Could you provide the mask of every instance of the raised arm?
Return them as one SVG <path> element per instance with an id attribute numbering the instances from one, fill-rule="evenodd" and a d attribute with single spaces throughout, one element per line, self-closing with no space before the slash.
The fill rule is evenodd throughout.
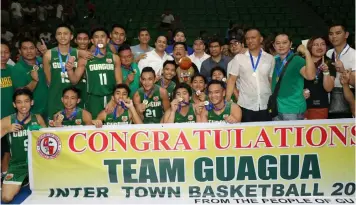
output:
<path id="1" fill-rule="evenodd" d="M 113 54 L 113 56 L 115 67 L 115 75 L 116 83 L 118 84 L 122 83 L 123 78 L 122 76 L 121 63 L 120 59 L 118 55 Z"/>
<path id="2" fill-rule="evenodd" d="M 51 68 L 50 70 L 51 66 L 51 50 L 47 50 L 43 57 L 43 66 L 44 72 L 46 77 L 47 85 L 50 85 L 51 81 Z"/>
<path id="3" fill-rule="evenodd" d="M 74 70 L 73 71 L 74 65 L 69 65 L 67 61 L 66 66 L 68 77 L 70 81 L 73 85 L 75 85 L 79 82 L 82 77 L 83 73 L 84 75 L 85 68 L 87 61 L 87 60 L 83 58 L 79 58 L 78 63 L 78 67 Z"/>

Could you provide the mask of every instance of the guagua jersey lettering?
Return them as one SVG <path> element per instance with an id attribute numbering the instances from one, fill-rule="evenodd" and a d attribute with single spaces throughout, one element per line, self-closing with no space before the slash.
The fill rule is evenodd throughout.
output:
<path id="1" fill-rule="evenodd" d="M 27 136 L 27 130 L 22 130 L 18 132 L 14 132 L 13 134 L 13 137 L 20 137 Z"/>
<path id="2" fill-rule="evenodd" d="M 89 65 L 89 67 L 90 71 L 105 70 L 114 70 L 114 64 L 91 64 L 93 65 Z"/>
<path id="3" fill-rule="evenodd" d="M 161 101 L 157 101 L 159 102 L 150 102 L 147 106 L 147 108 L 152 107 L 160 107 L 161 105 Z"/>
<path id="4" fill-rule="evenodd" d="M 6 77 L 2 77 L 1 79 L 1 83 L 0 81 L 1 88 L 5 88 L 13 86 L 12 85 L 12 81 L 10 76 Z"/>
<path id="5" fill-rule="evenodd" d="M 53 69 L 61 69 L 62 68 L 60 64 L 60 62 L 53 62 L 52 65 Z M 77 62 L 74 62 L 74 67 L 77 67 Z M 63 62 L 62 65 L 65 66 L 65 62 Z"/>

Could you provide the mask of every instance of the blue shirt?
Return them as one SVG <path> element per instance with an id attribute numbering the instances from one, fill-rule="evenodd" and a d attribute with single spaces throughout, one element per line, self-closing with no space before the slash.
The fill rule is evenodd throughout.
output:
<path id="1" fill-rule="evenodd" d="M 142 50 L 140 46 L 140 44 L 139 44 L 135 46 L 132 46 L 130 47 L 133 54 L 134 54 L 134 58 L 136 59 L 137 57 L 143 53 L 145 53 L 153 50 L 155 48 L 148 46 L 148 50 Z"/>
<path id="2" fill-rule="evenodd" d="M 201 66 L 200 73 L 202 75 L 209 81 L 211 78 L 211 71 L 214 67 L 218 66 L 224 69 L 227 74 L 227 66 L 231 59 L 230 57 L 222 55 L 220 60 L 219 62 L 215 62 L 212 58 L 213 57 L 210 57 L 204 61 L 203 61 Z"/>

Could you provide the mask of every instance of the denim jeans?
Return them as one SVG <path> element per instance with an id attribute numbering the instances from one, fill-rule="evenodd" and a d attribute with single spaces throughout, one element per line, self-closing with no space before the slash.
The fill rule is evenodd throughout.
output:
<path id="1" fill-rule="evenodd" d="M 274 120 L 272 121 L 283 121 L 298 120 L 303 120 L 304 118 L 304 113 L 294 114 L 282 113 L 278 113 L 278 115 L 272 119 Z"/>

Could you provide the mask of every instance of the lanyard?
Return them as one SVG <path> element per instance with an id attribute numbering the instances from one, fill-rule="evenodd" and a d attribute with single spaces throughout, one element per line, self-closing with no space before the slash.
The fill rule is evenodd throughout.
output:
<path id="1" fill-rule="evenodd" d="M 65 110 L 64 110 L 61 112 L 64 117 L 64 120 L 71 120 L 76 117 L 78 111 L 77 108 L 76 108 L 72 114 L 71 114 L 67 119 L 66 114 Z"/>
<path id="2" fill-rule="evenodd" d="M 98 56 L 99 54 L 103 56 L 105 55 L 101 52 L 99 47 L 97 45 L 95 51 L 94 55 L 97 56 Z"/>
<path id="3" fill-rule="evenodd" d="M 279 77 L 282 71 L 282 69 L 287 62 L 288 57 L 292 54 L 292 51 L 289 51 L 289 52 L 285 58 L 282 62 L 281 66 L 277 69 L 276 68 L 277 73 L 277 77 Z"/>
<path id="4" fill-rule="evenodd" d="M 345 44 L 344 48 L 343 49 L 338 56 L 336 53 L 336 52 L 335 48 L 332 56 L 332 61 L 335 62 L 336 62 L 336 56 L 339 57 L 337 59 L 340 59 L 341 54 L 342 54 L 348 45 L 349 44 Z M 350 47 L 348 47 L 345 53 L 347 52 Z"/>
<path id="5" fill-rule="evenodd" d="M 60 60 L 60 64 L 62 72 L 63 73 L 67 72 L 66 71 L 65 66 L 63 64 L 62 56 L 58 47 L 57 47 L 59 62 Z M 70 46 L 68 54 L 66 56 L 66 61 L 64 62 L 68 62 L 69 56 L 71 52 L 71 48 Z"/>
<path id="6" fill-rule="evenodd" d="M 226 101 L 224 101 L 224 106 L 223 107 L 219 109 L 220 108 L 216 108 L 213 104 L 212 106 L 215 111 L 219 111 L 225 108 L 226 104 Z"/>
<path id="7" fill-rule="evenodd" d="M 17 116 L 16 114 L 15 123 L 17 124 L 24 125 L 25 121 L 30 117 L 30 113 L 21 121 L 18 120 Z"/>
<path id="8" fill-rule="evenodd" d="M 166 88 L 164 82 L 163 78 L 162 80 L 161 78 L 161 87 Z M 173 81 L 170 81 L 167 86 L 167 89 L 169 87 L 172 82 Z"/>
<path id="9" fill-rule="evenodd" d="M 183 102 L 179 102 L 177 112 L 180 113 L 182 106 L 182 104 L 189 105 L 189 102 L 181 101 Z"/>
<path id="10" fill-rule="evenodd" d="M 151 94 L 154 89 L 154 87 L 147 93 L 148 94 L 144 93 L 144 98 L 146 101 Z"/>
<path id="11" fill-rule="evenodd" d="M 110 40 L 109 43 L 115 47 L 116 51 L 118 51 L 119 47 L 118 45 L 114 44 L 112 40 Z"/>
<path id="12" fill-rule="evenodd" d="M 131 65 L 130 66 L 129 68 L 126 67 L 122 65 L 121 67 L 129 71 L 130 72 L 135 73 L 135 72 Z"/>
<path id="13" fill-rule="evenodd" d="M 116 116 L 117 112 L 117 111 L 119 104 L 117 105 L 116 106 L 114 110 L 113 115 L 114 120 L 118 119 L 117 118 L 117 114 Z M 123 101 L 122 102 L 121 100 L 120 105 L 124 110 L 127 110 L 128 109 L 125 105 Z"/>
<path id="14" fill-rule="evenodd" d="M 250 52 L 249 50 L 251 65 L 252 63 L 253 72 L 255 73 L 257 68 L 262 54 L 262 50 L 260 50 L 256 63 L 256 64 L 255 66 L 254 61 L 251 53 Z"/>

